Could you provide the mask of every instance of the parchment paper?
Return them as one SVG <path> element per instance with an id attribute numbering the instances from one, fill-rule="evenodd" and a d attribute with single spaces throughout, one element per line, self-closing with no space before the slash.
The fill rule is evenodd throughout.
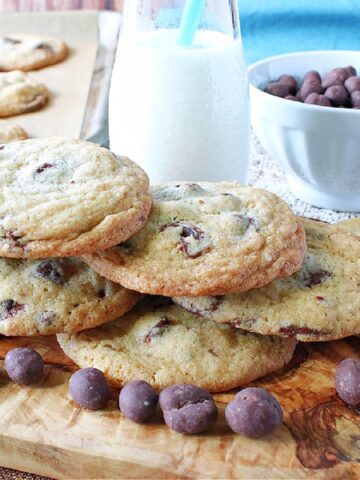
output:
<path id="1" fill-rule="evenodd" d="M 65 41 L 69 48 L 69 56 L 62 62 L 55 65 L 28 73 L 46 84 L 51 96 L 48 106 L 36 112 L 10 117 L 7 120 L 18 124 L 24 128 L 30 137 L 44 137 L 56 135 L 62 136 L 79 137 L 84 116 L 98 45 L 98 13 L 94 11 L 76 11 L 74 12 L 44 12 L 30 13 L 0 14 L 0 34 L 9 34 L 24 33 L 55 36 Z"/>

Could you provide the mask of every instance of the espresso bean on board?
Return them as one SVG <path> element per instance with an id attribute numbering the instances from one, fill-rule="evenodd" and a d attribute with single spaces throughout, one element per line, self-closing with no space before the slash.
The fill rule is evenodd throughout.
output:
<path id="1" fill-rule="evenodd" d="M 225 411 L 226 419 L 232 431 L 249 437 L 258 438 L 271 433 L 279 426 L 283 418 L 283 412 L 279 403 L 272 394 L 261 388 L 250 387 L 240 391 L 236 395 L 235 399 L 228 404 Z"/>
<path id="2" fill-rule="evenodd" d="M 16 348 L 9 351 L 5 356 L 4 365 L 9 377 L 15 382 L 19 384 L 29 385 L 38 382 L 43 377 L 44 369 L 44 363 L 42 358 L 38 352 L 30 348 Z"/>
<path id="3" fill-rule="evenodd" d="M 152 387 L 145 381 L 139 380 L 135 380 L 125 385 L 122 389 L 119 396 L 119 407 L 122 414 L 134 422 L 139 423 L 143 423 L 150 418 L 151 415 L 155 412 L 158 400 L 158 396 Z"/>
<path id="4" fill-rule="evenodd" d="M 340 398 L 346 403 L 352 406 L 356 406 L 360 404 L 360 361 L 358 360 L 348 358 L 339 363 L 336 369 L 335 376 L 335 384 L 337 392 Z"/>
<path id="5" fill-rule="evenodd" d="M 83 368 L 74 373 L 70 378 L 69 387 L 69 392 L 74 401 L 81 406 L 93 410 L 104 408 L 109 400 L 110 394 L 110 389 L 102 372 L 95 368 Z"/>
<path id="6" fill-rule="evenodd" d="M 188 384 L 178 384 L 167 387 L 160 393 L 159 400 L 160 406 L 163 412 L 165 422 L 170 429 L 180 433 L 189 435 L 196 434 L 209 430 L 216 422 L 218 415 L 218 410 L 214 401 L 210 393 L 203 389 L 194 385 Z"/>

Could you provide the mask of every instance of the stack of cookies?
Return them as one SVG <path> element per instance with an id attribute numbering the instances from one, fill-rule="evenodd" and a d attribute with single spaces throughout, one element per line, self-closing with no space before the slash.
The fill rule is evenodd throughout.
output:
<path id="1" fill-rule="evenodd" d="M 135 379 L 145 380 L 158 390 L 174 383 L 192 383 L 214 392 L 223 391 L 246 384 L 285 365 L 291 360 L 297 341 L 318 341 L 339 338 L 360 332 L 360 313 L 357 305 L 360 289 L 360 237 L 344 230 L 359 228 L 356 222 L 341 227 L 296 217 L 283 201 L 269 192 L 231 183 L 173 183 L 151 187 L 149 193 L 146 174 L 135 164 L 104 149 L 82 141 L 56 138 L 15 143 L 0 149 L 1 187 L 0 210 L 0 252 L 1 258 L 0 311 L 0 333 L 7 335 L 47 335 L 55 333 L 64 352 L 81 367 L 97 367 L 115 385 L 121 386 Z"/>
<path id="2" fill-rule="evenodd" d="M 138 231 L 146 221 L 151 205 L 146 174 L 137 166 L 127 159 L 115 156 L 107 150 L 86 142 L 56 138 L 37 140 L 28 140 L 0 146 L 0 309 L 0 333 L 4 335 L 47 335 L 66 332 L 72 333 L 116 319 L 135 305 L 141 296 L 99 275 L 75 255 L 85 254 L 120 243 Z"/>

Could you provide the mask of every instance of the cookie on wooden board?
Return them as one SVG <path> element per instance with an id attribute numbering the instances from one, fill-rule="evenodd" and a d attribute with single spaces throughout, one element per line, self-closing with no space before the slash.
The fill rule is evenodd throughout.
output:
<path id="1" fill-rule="evenodd" d="M 47 104 L 49 97 L 49 93 L 45 85 L 38 80 L 33 76 L 21 71 L 13 71 L 6 73 L 0 73 L 0 117 L 7 117 L 32 112 L 40 109 Z"/>
<path id="2" fill-rule="evenodd" d="M 29 71 L 45 67 L 59 62 L 66 58 L 68 51 L 66 44 L 62 41 L 52 37 L 23 34 L 12 34 L 0 36 L 0 71 L 4 72 L 16 70 Z"/>
<path id="3" fill-rule="evenodd" d="M 175 383 L 192 383 L 213 392 L 224 391 L 246 384 L 257 378 L 281 368 L 291 360 L 296 344 L 295 340 L 253 334 L 236 329 L 229 325 L 220 325 L 208 320 L 200 321 L 198 317 L 185 311 L 176 305 L 169 305 L 157 307 L 141 304 L 123 317 L 100 327 L 75 334 L 61 334 L 56 337 L 65 354 L 81 367 L 94 367 L 100 369 L 111 382 L 119 386 L 136 379 L 146 381 L 159 390 Z"/>
<path id="4" fill-rule="evenodd" d="M 190 298 L 192 297 L 173 298 L 180 306 L 202 318 L 230 324 L 246 330 L 267 335 L 278 335 L 286 337 L 294 337 L 304 342 L 321 341 L 341 338 L 360 333 L 360 237 L 347 233 L 336 226 L 308 219 L 301 219 L 306 231 L 308 250 L 303 266 L 299 272 L 289 277 L 275 280 L 265 287 L 238 294 L 214 297 Z"/>
<path id="5" fill-rule="evenodd" d="M 100 276 L 79 259 L 70 257 L 62 259 L 50 258 L 40 260 L 21 260 L 0 258 L 0 334 L 11 336 L 49 335 L 64 332 L 75 332 L 96 326 L 119 317 L 132 308 L 140 299 L 142 295 L 128 290 Z"/>
<path id="6" fill-rule="evenodd" d="M 139 230 L 145 224 L 151 205 L 151 198 L 148 192 L 148 178 L 141 168 L 127 158 L 117 156 L 108 150 L 91 143 L 75 139 L 55 137 L 11 143 L 0 148 L 0 256 L 16 258 L 40 258 L 54 256 L 72 256 L 107 248 L 124 241 Z"/>
<path id="7" fill-rule="evenodd" d="M 122 245 L 84 257 L 85 261 L 101 274 L 127 287 L 143 293 L 168 296 L 218 294 L 250 290 L 267 284 L 275 278 L 289 275 L 300 269 L 306 249 L 304 228 L 284 201 L 270 192 L 233 183 L 183 183 L 166 184 L 152 187 L 153 205 L 148 221 L 142 230 Z"/>

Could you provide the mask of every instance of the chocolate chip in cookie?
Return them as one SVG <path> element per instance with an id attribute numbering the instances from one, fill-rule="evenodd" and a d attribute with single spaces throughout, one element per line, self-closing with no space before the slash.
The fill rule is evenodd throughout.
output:
<path id="1" fill-rule="evenodd" d="M 243 235 L 247 231 L 250 226 L 254 226 L 256 231 L 258 231 L 258 227 L 256 225 L 255 219 L 249 216 L 243 215 L 236 213 L 235 212 L 234 216 L 238 224 L 239 230 L 239 236 Z"/>
<path id="2" fill-rule="evenodd" d="M 15 45 L 22 43 L 20 40 L 13 38 L 6 37 L 2 37 L 2 41 L 4 44 L 8 44 Z"/>
<path id="3" fill-rule="evenodd" d="M 10 230 L 9 230 L 5 232 L 5 237 L 8 242 L 10 248 L 24 248 L 24 246 L 21 242 L 20 239 L 21 239 L 23 235 L 17 234 Z"/>
<path id="4" fill-rule="evenodd" d="M 33 270 L 33 274 L 34 276 L 45 280 L 49 280 L 54 283 L 58 285 L 62 285 L 65 283 L 64 276 L 64 270 L 60 262 L 56 260 L 44 260 L 39 263 L 36 266 Z"/>
<path id="5" fill-rule="evenodd" d="M 229 322 L 228 323 L 234 328 L 244 328 L 242 329 L 250 328 L 256 324 L 258 320 L 255 318 L 242 319 L 238 318 L 235 318 Z"/>
<path id="6" fill-rule="evenodd" d="M 308 278 L 305 282 L 305 286 L 309 288 L 318 285 L 322 283 L 329 278 L 332 277 L 332 273 L 326 270 L 318 270 L 320 271 L 310 272 Z"/>
<path id="7" fill-rule="evenodd" d="M 0 314 L 0 320 L 3 320 L 14 317 L 18 312 L 25 310 L 26 306 L 11 299 L 6 299 L 8 300 L 3 300 L 0 304 L 2 308 L 3 306 L 4 312 Z"/>
<path id="8" fill-rule="evenodd" d="M 48 169 L 54 167 L 54 164 L 50 163 L 44 163 L 36 169 L 34 173 L 37 174 L 39 174 Z"/>
<path id="9" fill-rule="evenodd" d="M 153 326 L 146 335 L 144 339 L 144 343 L 150 343 L 152 339 L 152 338 L 161 336 L 168 329 L 171 324 L 171 322 L 166 316 L 162 317 L 160 321 Z"/>
<path id="10" fill-rule="evenodd" d="M 210 245 L 210 241 L 209 237 L 203 230 L 196 226 L 187 224 L 183 222 L 179 221 L 175 221 L 161 227 L 159 231 L 163 231 L 169 228 L 180 228 L 179 237 L 179 249 L 183 252 L 186 257 L 192 258 L 196 258 L 202 254 Z"/>
<path id="11" fill-rule="evenodd" d="M 317 330 L 307 327 L 301 327 L 294 325 L 290 325 L 285 327 L 281 327 L 279 331 L 280 333 L 289 337 L 295 337 L 298 335 L 305 335 L 316 338 L 325 337 L 325 336 L 330 334 L 330 332 Z"/>
<path id="12" fill-rule="evenodd" d="M 43 311 L 38 318 L 38 321 L 42 328 L 43 327 L 47 328 L 50 327 L 54 323 L 57 317 L 57 315 L 55 312 L 51 311 Z"/>
<path id="13" fill-rule="evenodd" d="M 179 303 L 185 310 L 196 315 L 202 316 L 206 317 L 209 312 L 216 312 L 221 304 L 223 300 L 223 296 L 210 296 L 208 297 L 203 297 L 203 302 L 192 302 L 191 299 L 184 298 L 183 297 Z"/>
<path id="14" fill-rule="evenodd" d="M 42 42 L 38 44 L 34 47 L 38 50 L 42 50 L 47 52 L 48 53 L 54 53 L 54 50 L 49 44 Z"/>

